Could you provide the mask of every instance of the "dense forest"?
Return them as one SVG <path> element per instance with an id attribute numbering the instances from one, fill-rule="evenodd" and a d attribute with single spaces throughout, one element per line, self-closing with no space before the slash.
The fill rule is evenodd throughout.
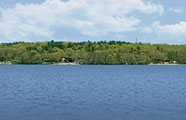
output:
<path id="1" fill-rule="evenodd" d="M 54 42 L 53 40 L 49 42 L 26 43 L 22 42 L 10 43 L 4 43 L 0 44 L 0 63 L 3 64 L 48 64 L 63 63 L 86 64 L 166 64 L 164 63 L 171 64 L 186 64 L 186 45 L 174 45 L 160 44 L 156 44 L 150 45 L 152 44 L 134 43 L 130 43 L 118 41 L 113 41 L 105 42 L 107 41 L 93 42 Z"/>

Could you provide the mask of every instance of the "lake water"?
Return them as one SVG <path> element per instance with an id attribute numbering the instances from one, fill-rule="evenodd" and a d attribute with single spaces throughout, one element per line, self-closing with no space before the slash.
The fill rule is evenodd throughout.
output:
<path id="1" fill-rule="evenodd" d="M 30 66 L 20 65 L 16 66 L 0 65 L 0 120 L 186 120 L 186 66 L 52 66 L 48 65 L 38 66 Z"/>

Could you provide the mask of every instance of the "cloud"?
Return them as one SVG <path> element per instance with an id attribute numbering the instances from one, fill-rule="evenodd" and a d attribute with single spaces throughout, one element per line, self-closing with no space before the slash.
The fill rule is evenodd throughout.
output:
<path id="1" fill-rule="evenodd" d="M 169 8 L 169 11 L 173 13 L 182 13 L 183 12 L 183 8 Z"/>
<path id="2" fill-rule="evenodd" d="M 0 9 L 1 14 L 0 21 L 0 42 L 28 41 L 40 41 L 43 39 L 55 39 L 55 35 L 58 29 L 62 29 L 65 30 L 66 28 L 70 29 L 74 29 L 78 31 L 83 35 L 88 36 L 93 36 L 91 37 L 97 36 L 106 35 L 113 32 L 121 32 L 132 31 L 136 30 L 142 21 L 129 14 L 135 11 L 139 11 L 145 14 L 150 14 L 157 13 L 162 14 L 164 10 L 162 5 L 149 2 L 145 2 L 141 0 L 70 0 L 65 2 L 58 0 L 47 0 L 40 4 L 17 4 L 12 8 L 8 8 Z"/>
<path id="3" fill-rule="evenodd" d="M 148 34 L 153 32 L 153 29 L 150 27 L 143 27 L 141 30 L 142 33 L 147 33 Z"/>
<path id="4" fill-rule="evenodd" d="M 163 25 L 159 22 L 161 21 L 156 21 L 151 24 L 153 25 L 148 26 L 144 26 L 139 29 L 141 33 L 143 33 L 142 37 L 145 37 L 146 39 L 144 40 L 146 43 L 147 37 L 149 40 L 148 36 L 152 40 L 147 42 L 153 43 L 160 43 L 177 44 L 186 44 L 186 21 L 182 21 L 176 24 L 169 24 Z"/>
<path id="5" fill-rule="evenodd" d="M 174 37 L 181 37 L 185 36 L 186 38 L 186 21 L 181 21 L 180 23 L 171 25 L 160 25 L 160 24 L 159 20 L 158 22 L 154 22 L 152 26 L 153 26 L 153 28 L 158 34 L 162 35 L 166 35 Z"/>

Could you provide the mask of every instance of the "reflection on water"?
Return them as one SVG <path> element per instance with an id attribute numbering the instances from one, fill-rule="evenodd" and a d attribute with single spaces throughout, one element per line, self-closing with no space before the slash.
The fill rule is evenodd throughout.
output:
<path id="1" fill-rule="evenodd" d="M 186 67 L 184 66 L 8 66 L 0 66 L 0 120 L 182 120 L 186 119 L 186 73 L 185 75 Z"/>

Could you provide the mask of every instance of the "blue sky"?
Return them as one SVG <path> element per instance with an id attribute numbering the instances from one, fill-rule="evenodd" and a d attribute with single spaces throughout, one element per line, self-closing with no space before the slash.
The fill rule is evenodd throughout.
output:
<path id="1" fill-rule="evenodd" d="M 48 41 L 52 39 L 58 41 L 85 41 L 90 40 L 94 41 L 107 40 L 118 40 L 131 42 L 135 42 L 135 39 L 138 38 L 138 41 L 148 43 L 156 43 L 179 44 L 186 44 L 186 0 L 117 0 L 56 0 L 0 0 L 0 42 L 7 42 L 24 41 L 29 42 L 44 41 Z"/>

